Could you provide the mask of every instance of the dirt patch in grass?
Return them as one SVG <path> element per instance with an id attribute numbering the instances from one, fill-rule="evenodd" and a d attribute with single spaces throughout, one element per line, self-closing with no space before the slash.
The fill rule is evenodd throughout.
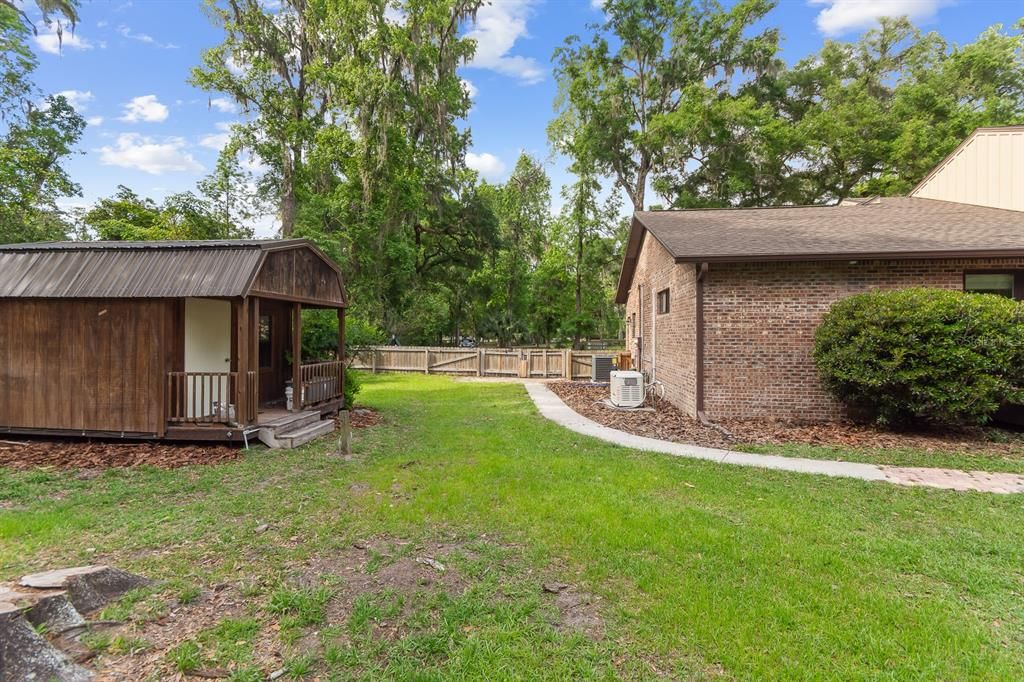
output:
<path id="1" fill-rule="evenodd" d="M 122 624 L 89 631 L 81 638 L 88 658 L 86 666 L 95 672 L 99 680 L 170 679 L 180 675 L 183 671 L 176 668 L 174 652 L 187 643 L 203 639 L 200 634 L 226 620 L 245 616 L 247 601 L 234 585 L 219 585 L 201 592 L 187 603 L 182 603 L 173 597 L 153 595 L 133 606 L 131 613 Z M 227 668 L 210 658 L 215 652 L 212 644 L 200 645 L 195 668 L 187 672 L 227 677 Z M 280 666 L 280 647 L 261 647 L 253 651 L 253 665 L 272 671 Z M 98 618 L 107 615 L 101 612 L 92 616 Z"/>
<path id="2" fill-rule="evenodd" d="M 383 422 L 383 418 L 378 411 L 371 408 L 361 407 L 356 407 L 351 410 L 350 415 L 350 421 L 352 428 L 368 428 L 378 425 Z"/>
<path id="3" fill-rule="evenodd" d="M 334 584 L 332 596 L 326 606 L 324 624 L 328 626 L 347 626 L 353 634 L 363 628 L 375 639 L 398 640 L 407 635 L 417 622 L 421 628 L 425 624 L 415 616 L 428 612 L 432 621 L 437 619 L 440 601 L 456 599 L 475 586 L 480 578 L 464 574 L 459 568 L 460 563 L 482 560 L 475 547 L 460 541 L 437 542 L 418 544 L 387 537 L 356 541 L 352 546 L 332 555 L 311 558 L 296 581 L 303 589 L 314 589 L 316 585 Z M 600 598 L 567 583 L 543 582 L 534 588 L 542 594 L 542 600 L 552 606 L 553 627 L 560 632 L 579 632 L 596 641 L 604 637 L 604 622 L 600 613 Z M 485 574 L 501 576 L 513 572 L 513 567 L 500 560 L 492 564 L 493 553 L 489 552 Z"/>
<path id="4" fill-rule="evenodd" d="M 326 583 L 333 586 L 333 593 L 325 608 L 325 623 L 332 625 L 350 625 L 354 615 L 360 608 L 374 613 L 366 622 L 374 638 L 400 639 L 408 629 L 408 617 L 418 605 L 441 593 L 454 599 L 466 589 L 467 582 L 451 563 L 449 556 L 464 551 L 464 545 L 458 542 L 415 544 L 387 537 L 356 541 L 349 547 L 334 554 L 311 558 L 296 582 L 307 590 Z"/>
<path id="5" fill-rule="evenodd" d="M 377 536 L 313 556 L 292 567 L 276 587 L 231 582 L 210 587 L 168 590 L 148 594 L 91 617 L 124 621 L 90 629 L 75 653 L 99 680 L 152 679 L 182 679 L 236 675 L 264 679 L 305 659 L 311 662 L 311 674 L 330 668 L 332 651 L 356 652 L 355 670 L 403 653 L 409 636 L 473 637 L 478 628 L 494 628 L 494 615 L 483 605 L 501 603 L 506 611 L 525 600 L 536 604 L 530 616 L 567 635 L 579 633 L 597 643 L 606 637 L 600 598 L 572 584 L 546 581 L 519 563 L 517 548 L 488 539 L 471 542 L 449 540 L 414 543 L 388 536 Z"/>
<path id="6" fill-rule="evenodd" d="M 174 445 L 159 443 L 110 443 L 61 440 L 0 441 L 0 467 L 19 469 L 54 468 L 59 469 L 79 469 L 87 472 L 84 477 L 93 477 L 99 470 L 117 467 L 136 467 L 145 465 L 165 469 L 201 464 L 217 464 L 232 461 L 242 456 L 242 449 L 219 445 Z"/>
<path id="7" fill-rule="evenodd" d="M 609 396 L 608 387 L 569 382 L 559 382 L 548 385 L 568 406 L 579 413 L 604 425 L 634 434 L 678 442 L 721 448 L 744 444 L 782 445 L 795 443 L 819 446 L 886 449 L 909 448 L 931 451 L 978 453 L 1024 457 L 1024 434 L 999 428 L 938 429 L 914 431 L 892 431 L 874 427 L 843 422 L 833 423 L 808 423 L 756 420 L 725 420 L 716 422 L 717 428 L 708 427 L 682 413 L 665 400 L 654 401 L 654 411 L 624 411 L 612 409 L 600 402 Z"/>
<path id="8" fill-rule="evenodd" d="M 554 603 L 557 608 L 558 618 L 554 625 L 560 632 L 580 632 L 596 642 L 604 637 L 604 622 L 601 616 L 599 607 L 600 597 L 579 590 L 574 586 L 562 583 L 545 583 L 543 587 L 545 593 L 554 595 Z"/>

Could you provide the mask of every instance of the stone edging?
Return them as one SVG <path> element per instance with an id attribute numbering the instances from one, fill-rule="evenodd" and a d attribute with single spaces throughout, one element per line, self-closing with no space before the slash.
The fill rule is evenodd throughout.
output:
<path id="1" fill-rule="evenodd" d="M 883 482 L 909 486 L 923 486 L 949 490 L 987 492 L 1001 494 L 1024 493 L 1024 477 L 1016 474 L 959 471 L 950 469 L 893 467 L 862 463 L 846 462 L 746 453 L 679 443 L 635 435 L 604 426 L 577 413 L 569 407 L 543 383 L 524 382 L 527 392 L 543 416 L 572 431 L 625 447 L 726 464 Z"/>

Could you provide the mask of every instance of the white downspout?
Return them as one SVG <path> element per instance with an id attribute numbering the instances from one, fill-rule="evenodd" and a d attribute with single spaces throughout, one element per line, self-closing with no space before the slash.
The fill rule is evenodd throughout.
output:
<path id="1" fill-rule="evenodd" d="M 651 359 L 651 374 L 650 383 L 654 385 L 656 378 L 656 321 L 658 312 L 657 309 L 657 296 L 652 290 L 652 320 Z"/>
<path id="2" fill-rule="evenodd" d="M 637 338 L 639 339 L 638 349 L 637 368 L 642 372 L 643 368 L 644 356 L 646 349 L 643 342 L 643 333 L 644 329 L 643 320 L 643 285 L 638 285 L 637 290 L 637 312 L 639 319 L 639 333 Z"/>

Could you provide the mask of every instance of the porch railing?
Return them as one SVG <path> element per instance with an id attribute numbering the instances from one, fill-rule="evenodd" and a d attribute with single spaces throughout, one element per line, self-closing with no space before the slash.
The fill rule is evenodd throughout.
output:
<path id="1" fill-rule="evenodd" d="M 302 394 L 302 406 L 313 405 L 338 398 L 343 395 L 344 361 L 330 361 L 324 362 L 300 365 L 300 376 L 303 389 Z"/>
<path id="2" fill-rule="evenodd" d="M 243 400 L 239 388 L 248 396 L 254 395 L 256 384 L 256 372 L 244 372 L 242 378 L 244 386 L 239 386 L 239 372 L 168 372 L 167 393 L 167 422 L 172 423 L 250 423 L 255 420 L 255 400 Z M 245 405 L 245 414 L 238 413 L 240 403 Z"/>

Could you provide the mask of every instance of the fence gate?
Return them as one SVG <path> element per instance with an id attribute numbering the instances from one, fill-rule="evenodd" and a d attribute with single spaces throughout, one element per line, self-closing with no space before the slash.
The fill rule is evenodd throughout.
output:
<path id="1" fill-rule="evenodd" d="M 521 372 L 530 378 L 557 378 L 590 379 L 593 355 L 608 355 L 609 353 L 563 349 L 510 349 L 378 346 L 359 351 L 352 360 L 352 368 L 387 372 L 413 372 L 431 374 L 469 375 L 499 377 L 519 377 Z"/>

